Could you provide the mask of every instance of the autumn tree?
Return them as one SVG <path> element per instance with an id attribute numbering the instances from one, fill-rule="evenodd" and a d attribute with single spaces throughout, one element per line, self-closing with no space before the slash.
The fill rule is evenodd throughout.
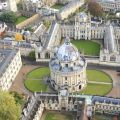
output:
<path id="1" fill-rule="evenodd" d="M 92 15 L 98 17 L 102 17 L 103 13 L 103 11 L 101 7 L 97 2 L 93 1 L 89 1 L 88 4 L 88 9 Z"/>
<path id="2" fill-rule="evenodd" d="M 20 106 L 21 105 L 17 104 L 13 96 L 7 92 L 0 91 L 0 120 L 19 120 L 21 111 Z"/>

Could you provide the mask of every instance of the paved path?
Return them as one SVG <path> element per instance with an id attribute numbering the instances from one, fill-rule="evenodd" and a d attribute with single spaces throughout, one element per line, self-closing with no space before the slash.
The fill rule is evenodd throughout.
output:
<path id="1" fill-rule="evenodd" d="M 110 96 L 115 97 L 116 97 L 120 98 L 120 76 L 118 76 L 116 71 L 114 70 L 102 70 L 105 72 L 109 74 L 113 81 L 113 87 L 111 91 L 107 96 L 112 97 Z"/>
<path id="2" fill-rule="evenodd" d="M 102 84 L 109 85 L 113 83 L 104 82 L 102 82 L 90 81 L 86 82 L 89 83 L 98 84 Z"/>
<path id="3" fill-rule="evenodd" d="M 28 96 L 28 95 L 32 95 L 32 93 L 27 90 L 24 85 L 24 82 L 26 74 L 32 70 L 40 66 L 28 65 L 23 65 L 16 78 L 13 84 L 10 89 L 12 91 L 16 91 L 20 93 L 23 93 Z"/>

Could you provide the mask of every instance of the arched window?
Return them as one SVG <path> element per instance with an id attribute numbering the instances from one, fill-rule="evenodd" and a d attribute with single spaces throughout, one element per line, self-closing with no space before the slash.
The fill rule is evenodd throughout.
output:
<path id="1" fill-rule="evenodd" d="M 49 59 L 50 57 L 50 53 L 46 53 L 45 56 L 46 59 Z"/>
<path id="2" fill-rule="evenodd" d="M 81 85 L 79 85 L 79 89 L 81 89 Z"/>
<path id="3" fill-rule="evenodd" d="M 38 53 L 38 58 L 40 58 L 40 53 Z"/>

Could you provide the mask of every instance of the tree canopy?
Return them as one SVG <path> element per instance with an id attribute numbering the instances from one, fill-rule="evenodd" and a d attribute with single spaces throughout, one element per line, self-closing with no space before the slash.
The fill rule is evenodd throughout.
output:
<path id="1" fill-rule="evenodd" d="M 35 51 L 31 51 L 28 56 L 29 60 L 34 61 L 35 61 Z"/>
<path id="2" fill-rule="evenodd" d="M 0 91 L 0 120 L 19 120 L 21 111 L 20 106 L 21 105 L 17 104 L 13 96 L 7 92 Z"/>
<path id="3" fill-rule="evenodd" d="M 15 13 L 10 11 L 11 12 L 5 12 L 0 15 L 0 20 L 7 23 L 15 23 L 17 19 L 16 14 Z"/>
<path id="4" fill-rule="evenodd" d="M 89 3 L 88 1 L 88 9 L 92 15 L 98 17 L 102 17 L 103 13 L 103 11 L 101 7 L 98 3 L 94 1 L 90 1 Z"/>

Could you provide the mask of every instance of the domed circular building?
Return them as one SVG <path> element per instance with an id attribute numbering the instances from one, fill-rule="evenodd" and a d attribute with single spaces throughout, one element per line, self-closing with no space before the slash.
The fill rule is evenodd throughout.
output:
<path id="1" fill-rule="evenodd" d="M 69 92 L 73 92 L 82 90 L 86 85 L 86 79 L 87 81 L 86 74 L 86 68 L 87 64 L 84 58 L 85 57 L 80 56 L 80 53 L 79 53 L 77 48 L 71 43 L 69 38 L 66 38 L 64 44 L 63 43 L 60 47 L 56 48 L 54 55 L 51 59 L 49 64 L 51 73 L 51 79 L 50 81 L 53 88 L 58 91 L 59 90 L 63 89 L 67 89 Z"/>

